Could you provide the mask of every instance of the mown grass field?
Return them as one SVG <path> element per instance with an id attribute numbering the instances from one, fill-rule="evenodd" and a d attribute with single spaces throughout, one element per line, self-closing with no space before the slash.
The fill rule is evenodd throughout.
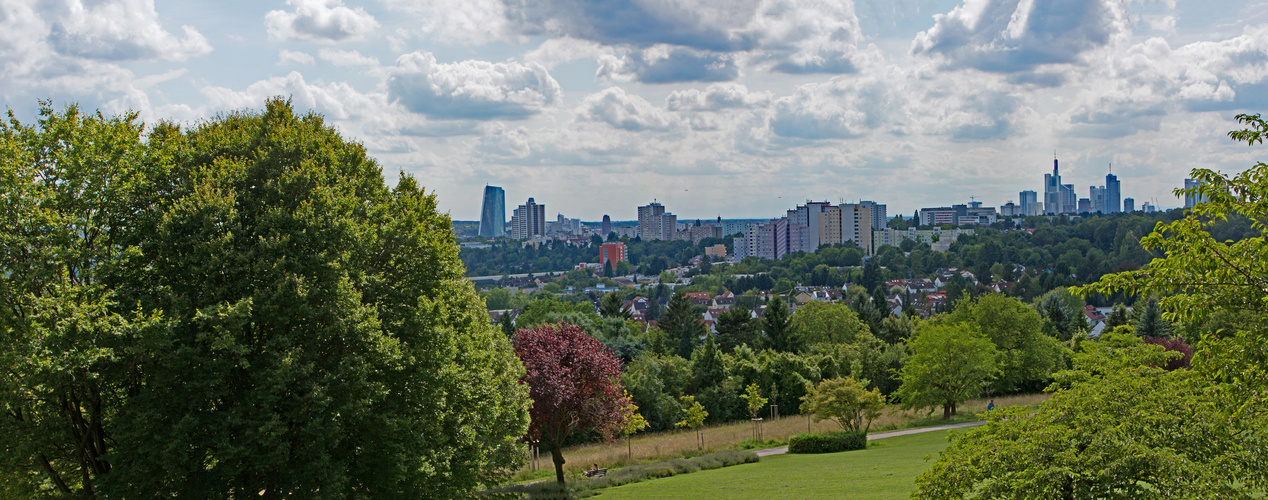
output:
<path id="1" fill-rule="evenodd" d="M 934 456 L 948 445 L 947 433 L 960 431 L 938 431 L 872 441 L 867 450 L 815 455 L 780 455 L 762 458 L 760 462 L 672 477 L 601 490 L 599 496 L 605 500 L 656 498 L 761 499 L 810 499 L 815 498 L 875 500 L 909 498 L 917 476 L 932 464 L 926 457 Z"/>
<path id="2" fill-rule="evenodd" d="M 606 468 L 614 468 L 637 463 L 647 463 L 673 458 L 684 458 L 720 450 L 737 448 L 741 442 L 752 438 L 752 426 L 748 421 L 704 427 L 703 431 L 705 448 L 697 451 L 694 431 L 673 431 L 643 434 L 635 437 L 632 443 L 632 460 L 628 455 L 626 442 L 600 443 L 571 447 L 564 450 L 565 473 L 576 476 L 593 464 Z M 960 406 L 961 416 L 949 422 L 941 420 L 940 410 L 929 415 L 924 412 L 904 411 L 892 406 L 871 426 L 871 433 L 902 428 L 935 425 L 978 420 L 974 415 L 985 410 L 989 400 L 972 400 Z M 765 422 L 763 428 L 764 447 L 773 447 L 785 444 L 788 437 L 809 430 L 820 433 L 839 429 L 836 423 L 829 421 L 810 423 L 805 416 L 793 416 Z M 543 452 L 537 463 L 536 471 L 531 464 L 515 474 L 510 482 L 515 482 L 552 477 L 554 473 L 549 452 Z M 1035 405 L 1051 396 L 1046 394 L 1007 396 L 994 399 L 998 406 Z"/>

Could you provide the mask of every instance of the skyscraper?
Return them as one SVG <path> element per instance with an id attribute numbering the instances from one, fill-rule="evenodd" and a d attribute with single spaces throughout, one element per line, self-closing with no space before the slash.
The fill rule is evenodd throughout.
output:
<path id="1" fill-rule="evenodd" d="M 1208 201 L 1207 196 L 1200 195 L 1184 194 L 1184 208 L 1188 209 L 1199 203 L 1203 203 Z M 1195 188 L 1204 184 L 1200 181 L 1186 178 L 1184 181 L 1184 189 L 1190 189 Z"/>
<path id="2" fill-rule="evenodd" d="M 477 235 L 487 238 L 505 237 L 505 205 L 503 188 L 494 186 L 486 186 L 484 191 L 480 223 Z"/>
<path id="3" fill-rule="evenodd" d="M 1026 216 L 1039 215 L 1043 213 L 1043 207 L 1038 201 L 1037 192 L 1032 190 L 1027 190 L 1019 192 L 1021 214 Z"/>
<path id="4" fill-rule="evenodd" d="M 1134 212 L 1135 208 L 1134 199 L 1132 198 L 1125 198 L 1123 201 L 1123 212 Z"/>
<path id="5" fill-rule="evenodd" d="M 522 205 L 515 209 L 512 221 L 512 238 L 517 239 L 528 239 L 538 236 L 544 236 L 546 233 L 545 206 L 536 204 L 533 198 L 529 198 L 526 204 Z"/>
<path id="6" fill-rule="evenodd" d="M 1120 183 L 1115 175 L 1111 173 L 1106 176 L 1104 196 L 1104 207 L 1103 211 L 1106 213 L 1112 213 L 1119 212 L 1122 206 L 1121 201 L 1121 196 Z"/>
<path id="7" fill-rule="evenodd" d="M 1108 213 L 1108 211 L 1105 207 L 1106 197 L 1106 192 L 1107 190 L 1105 186 L 1091 186 L 1090 189 L 1090 197 L 1089 195 L 1090 205 L 1087 211 L 1093 213 L 1097 212 Z"/>
<path id="8" fill-rule="evenodd" d="M 1052 174 L 1045 174 L 1044 179 L 1044 205 L 1043 209 L 1045 214 L 1059 214 L 1065 211 L 1061 189 L 1060 175 L 1058 169 L 1058 160 L 1054 158 L 1053 170 Z"/>
<path id="9" fill-rule="evenodd" d="M 868 207 L 871 213 L 871 226 L 873 230 L 882 230 L 886 228 L 888 222 L 886 205 L 877 203 L 873 201 L 860 201 L 859 205 Z"/>
<path id="10" fill-rule="evenodd" d="M 610 216 L 605 214 L 602 219 L 601 228 L 602 237 L 606 238 L 612 231 L 612 225 L 611 221 Z"/>

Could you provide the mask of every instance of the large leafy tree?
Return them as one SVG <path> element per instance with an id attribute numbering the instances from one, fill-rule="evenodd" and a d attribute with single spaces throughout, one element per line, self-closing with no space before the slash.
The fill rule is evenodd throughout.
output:
<path id="1" fill-rule="evenodd" d="M 1161 224 L 1140 242 L 1144 249 L 1159 250 L 1164 254 L 1145 267 L 1104 276 L 1099 282 L 1078 290 L 1083 293 L 1159 295 L 1165 318 L 1192 325 L 1203 336 L 1193 351 L 1192 369 L 1166 370 L 1181 353 L 1164 351 L 1163 346 L 1142 346 L 1125 324 L 1096 341 L 1086 341 L 1072 371 L 1057 378 L 1062 384 L 1053 397 L 1035 411 L 1007 410 L 991 417 L 991 424 L 957 438 L 930 471 L 919 479 L 918 498 L 1110 497 L 1151 499 L 1162 493 L 1201 498 L 1257 498 L 1268 488 L 1268 407 L 1263 390 L 1268 384 L 1268 330 L 1262 325 L 1268 305 L 1268 187 L 1268 165 L 1261 163 L 1232 177 L 1199 168 L 1191 174 L 1203 184 L 1179 193 L 1207 197 L 1180 220 Z M 1212 228 L 1232 217 L 1245 217 L 1259 235 L 1234 242 L 1213 237 Z M 1268 125 L 1258 116 L 1238 115 L 1250 128 L 1230 133 L 1233 138 L 1255 144 L 1268 135 Z"/>
<path id="2" fill-rule="evenodd" d="M 868 327 L 848 304 L 842 303 L 811 302 L 801 307 L 791 316 L 790 329 L 800 344 L 804 345 L 853 343 L 860 340 L 860 336 L 871 337 Z"/>
<path id="3" fill-rule="evenodd" d="M 758 325 L 749 309 L 743 305 L 737 304 L 719 316 L 715 325 L 719 348 L 725 352 L 731 352 L 740 345 L 747 345 L 754 348 L 760 347 L 759 343 L 761 339 Z"/>
<path id="4" fill-rule="evenodd" d="M 963 324 L 980 332 L 994 344 L 999 354 L 998 362 L 999 374 L 993 379 L 992 389 L 997 392 L 1009 392 L 1025 389 L 1036 391 L 1046 386 L 1050 374 L 1061 366 L 1063 349 L 1056 339 L 1041 332 L 1042 319 L 1034 309 L 1013 298 L 1000 294 L 985 294 L 973 300 L 965 299 L 956 304 L 956 308 L 943 321 Z"/>
<path id="5" fill-rule="evenodd" d="M 49 487 L 63 494 L 130 497 L 453 496 L 487 483 L 519 461 L 515 441 L 527 426 L 527 396 L 517 382 L 523 372 L 508 343 L 489 323 L 480 298 L 463 276 L 449 221 L 411 177 L 388 189 L 377 165 L 358 144 L 346 142 L 317 115 L 297 116 L 285 101 L 272 100 L 264 111 L 227 114 L 186 131 L 161 123 L 141 140 L 142 125 L 132 116 L 112 119 L 44 108 L 36 126 L 11 121 L 0 132 L 7 209 L 0 239 L 0 360 L 6 373 L 0 385 L 0 462 L 32 496 Z"/>
<path id="6" fill-rule="evenodd" d="M 905 408 L 926 408 L 939 406 L 943 407 L 943 418 L 948 419 L 955 414 L 959 404 L 978 395 L 997 373 L 997 351 L 993 343 L 979 332 L 965 324 L 936 324 L 926 323 L 921 325 L 916 336 L 908 344 L 911 354 L 901 371 L 902 384 L 895 394 Z"/>
<path id="7" fill-rule="evenodd" d="M 814 413 L 816 421 L 831 419 L 837 422 L 846 431 L 866 433 L 870 427 L 871 422 L 880 417 L 885 407 L 886 398 L 878 389 L 866 390 L 866 381 L 860 382 L 851 377 L 823 379 L 818 385 L 807 383 L 807 393 L 802 399 L 801 412 L 806 413 Z"/>
<path id="8" fill-rule="evenodd" d="M 543 324 L 531 329 L 521 329 L 514 338 L 515 351 L 527 370 L 522 380 L 528 387 L 532 401 L 528 438 L 551 451 L 558 484 L 564 484 L 562 448 L 569 437 L 580 432 L 592 432 L 608 440 L 619 434 L 625 424 L 627 401 L 622 392 L 620 362 L 603 344 L 579 327 L 564 322 L 553 324 Z"/>

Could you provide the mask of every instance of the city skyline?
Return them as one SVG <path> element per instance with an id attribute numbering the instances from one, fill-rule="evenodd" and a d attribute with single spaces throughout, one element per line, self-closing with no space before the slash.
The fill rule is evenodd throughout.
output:
<path id="1" fill-rule="evenodd" d="M 762 218 L 809 200 L 852 203 L 873 198 L 888 203 L 891 214 L 980 200 L 999 207 L 1025 190 L 1043 191 L 1039 179 L 1054 150 L 1060 154 L 1063 183 L 1077 185 L 1076 202 L 1101 182 L 1111 162 L 1128 198 L 1172 208 L 1183 204 L 1170 193 L 1197 166 L 1238 173 L 1268 155 L 1227 138 L 1235 114 L 1268 111 L 1268 10 L 1264 1 L 1132 2 L 1125 0 L 840 0 L 812 3 L 769 0 L 723 3 L 631 0 L 618 9 L 594 0 L 576 2 L 288 0 L 284 2 L 155 3 L 151 0 L 13 2 L 0 20 L 0 95 L 21 121 L 35 120 L 39 98 L 114 114 L 135 110 L 148 124 L 165 118 L 187 126 L 232 110 L 259 109 L 269 96 L 289 96 L 298 111 L 314 111 L 378 160 L 390 185 L 401 170 L 414 175 L 455 220 L 479 220 L 482 186 L 502 185 L 513 204 L 534 196 L 558 212 L 592 221 L 607 213 L 627 221 L 625 211 L 656 198 L 684 218 Z"/>

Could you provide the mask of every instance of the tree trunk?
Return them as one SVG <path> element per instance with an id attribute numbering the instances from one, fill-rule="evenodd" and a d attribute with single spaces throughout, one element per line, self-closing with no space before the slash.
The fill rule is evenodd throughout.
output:
<path id="1" fill-rule="evenodd" d="M 944 412 L 943 413 L 943 420 L 947 420 L 950 419 L 952 413 L 951 410 L 951 403 L 944 403 L 943 408 Z"/>
<path id="2" fill-rule="evenodd" d="M 550 449 L 555 467 L 557 479 L 558 483 L 561 487 L 565 485 L 565 481 L 563 467 L 565 460 L 562 455 L 562 451 L 560 447 L 556 445 L 552 445 Z"/>

